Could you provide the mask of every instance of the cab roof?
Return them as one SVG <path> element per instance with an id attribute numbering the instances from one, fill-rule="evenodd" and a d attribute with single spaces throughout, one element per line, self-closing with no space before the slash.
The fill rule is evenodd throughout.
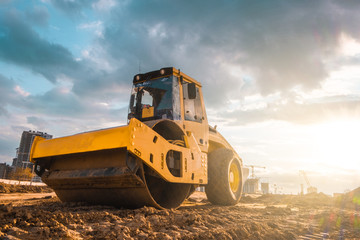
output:
<path id="1" fill-rule="evenodd" d="M 180 71 L 180 69 L 177 69 L 173 67 L 165 67 L 167 68 L 162 68 L 158 70 L 145 73 L 138 74 L 134 76 L 133 80 L 133 84 L 134 84 L 150 80 L 153 80 L 158 78 L 165 77 L 172 75 L 181 78 L 185 81 L 189 82 L 194 83 L 200 87 L 201 87 L 201 84 L 197 81 L 189 76 Z"/>

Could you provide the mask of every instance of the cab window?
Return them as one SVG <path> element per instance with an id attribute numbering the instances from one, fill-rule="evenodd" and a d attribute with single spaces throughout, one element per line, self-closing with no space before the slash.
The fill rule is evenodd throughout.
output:
<path id="1" fill-rule="evenodd" d="M 202 122 L 203 118 L 203 114 L 200 96 L 199 89 L 200 88 L 196 87 L 196 95 L 195 99 L 189 99 L 188 88 L 188 83 L 184 83 L 183 86 L 184 106 L 184 112 L 185 120 L 193 121 L 198 122 Z"/>

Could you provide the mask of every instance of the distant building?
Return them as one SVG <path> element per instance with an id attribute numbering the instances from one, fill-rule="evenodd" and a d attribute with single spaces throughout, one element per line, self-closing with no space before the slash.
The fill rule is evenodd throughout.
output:
<path id="1" fill-rule="evenodd" d="M 10 174 L 12 170 L 11 166 L 10 166 L 5 163 L 0 163 L 0 179 L 7 179 L 9 178 L 9 174 Z"/>
<path id="2" fill-rule="evenodd" d="M 12 166 L 15 168 L 19 167 L 24 168 L 32 168 L 32 163 L 29 162 L 29 156 L 31 149 L 32 143 L 34 139 L 35 136 L 39 136 L 47 139 L 51 139 L 52 135 L 45 133 L 37 131 L 33 131 L 29 130 L 30 131 L 23 131 L 20 142 L 19 148 L 16 149 L 16 156 L 13 160 Z"/>
<path id="3" fill-rule="evenodd" d="M 307 194 L 316 193 L 317 193 L 317 188 L 312 186 L 309 186 L 307 189 Z"/>
<path id="4" fill-rule="evenodd" d="M 12 166 L 16 166 L 16 164 L 18 160 L 18 158 L 16 157 L 14 158 L 13 159 L 11 167 Z M 16 156 L 18 156 L 18 152 L 19 148 L 16 148 Z"/>
<path id="5" fill-rule="evenodd" d="M 269 194 L 269 183 L 261 183 L 261 190 L 262 194 Z"/>
<path id="6" fill-rule="evenodd" d="M 248 178 L 244 184 L 243 191 L 245 193 L 260 193 L 259 188 L 259 179 L 257 178 L 249 178 L 249 180 Z"/>

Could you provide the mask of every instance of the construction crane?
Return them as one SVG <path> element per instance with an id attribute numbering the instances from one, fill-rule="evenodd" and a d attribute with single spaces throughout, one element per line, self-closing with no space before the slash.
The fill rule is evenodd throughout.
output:
<path id="1" fill-rule="evenodd" d="M 254 168 L 260 168 L 264 169 L 267 168 L 263 166 L 251 165 L 247 165 L 245 166 L 251 168 L 251 176 L 249 177 L 253 178 L 257 178 L 256 177 L 254 173 Z"/>
<path id="2" fill-rule="evenodd" d="M 305 180 L 305 181 L 307 185 L 307 193 L 317 193 L 317 188 L 313 186 L 312 187 L 305 171 L 304 170 L 300 170 L 299 172 L 300 176 L 301 174 Z M 301 190 L 302 192 L 303 194 L 303 189 Z M 302 184 L 301 185 L 302 187 Z"/>

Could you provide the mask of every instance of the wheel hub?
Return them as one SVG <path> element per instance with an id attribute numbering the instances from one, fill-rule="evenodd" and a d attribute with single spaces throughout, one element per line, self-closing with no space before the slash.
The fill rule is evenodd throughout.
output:
<path id="1" fill-rule="evenodd" d="M 229 171 L 229 182 L 231 190 L 231 191 L 235 193 L 238 190 L 240 181 L 240 171 L 237 164 L 233 161 L 230 166 Z"/>

